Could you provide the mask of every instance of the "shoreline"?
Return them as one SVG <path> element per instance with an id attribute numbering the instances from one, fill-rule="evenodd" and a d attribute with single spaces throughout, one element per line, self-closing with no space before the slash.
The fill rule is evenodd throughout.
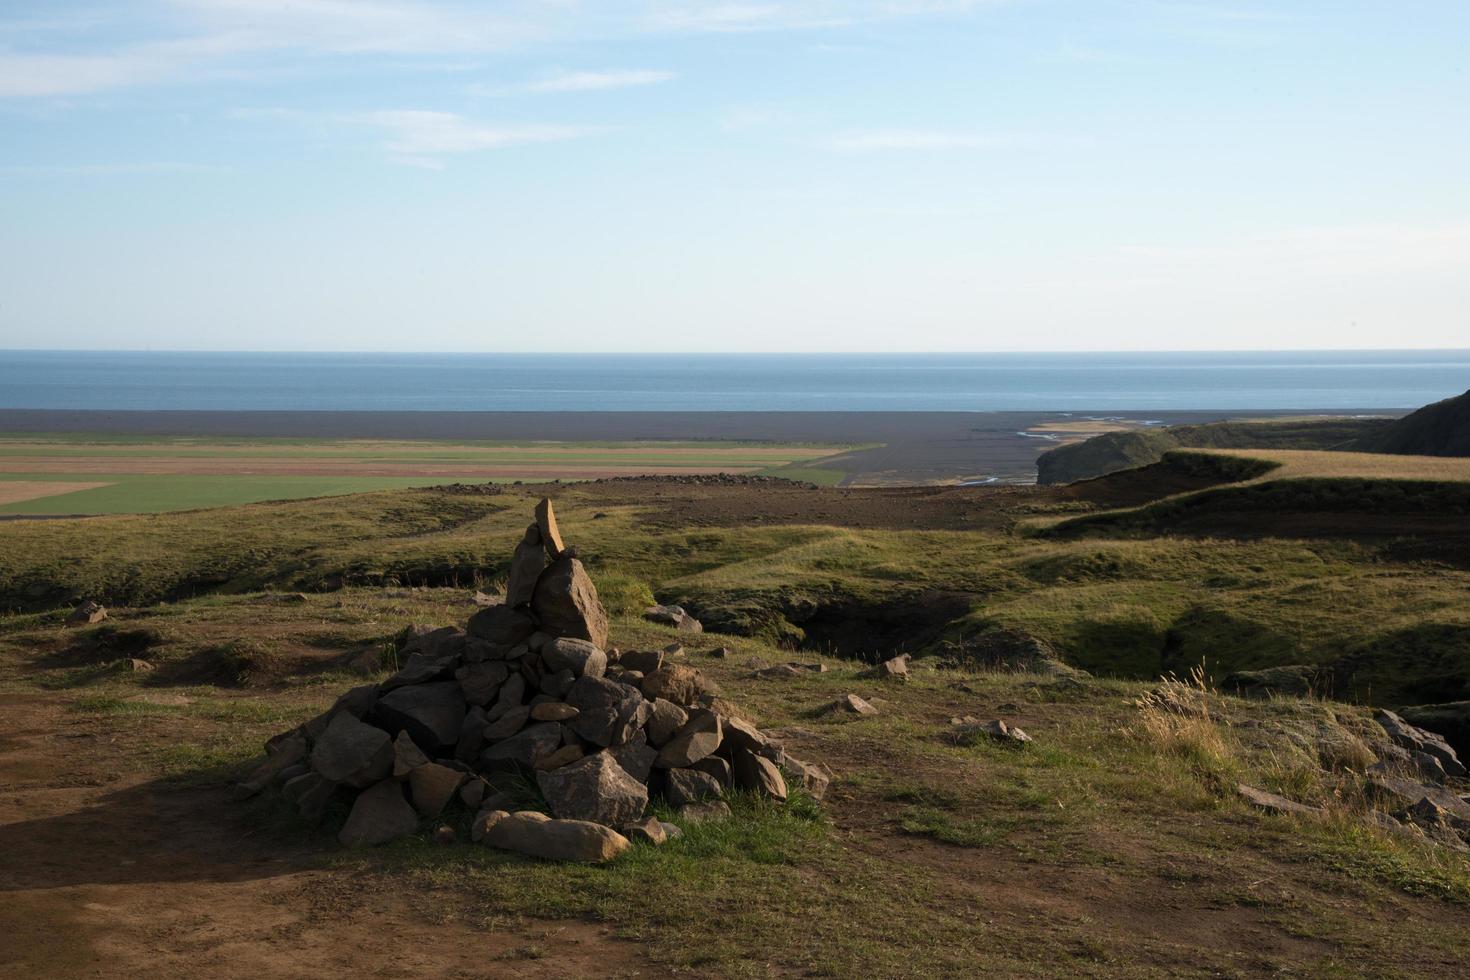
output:
<path id="1" fill-rule="evenodd" d="M 1035 458 L 1064 441 L 1029 430 L 1090 420 L 1123 420 L 1154 425 L 1192 424 L 1232 419 L 1263 419 L 1306 416 L 1405 415 L 1402 409 L 1329 410 L 1305 408 L 1255 411 L 1213 410 L 901 412 L 783 411 L 757 412 L 591 412 L 285 411 L 0 409 L 0 434 L 35 435 L 70 433 L 109 435 L 321 439 L 597 441 L 736 441 L 867 445 L 829 464 L 845 473 L 845 484 L 880 485 L 965 482 L 998 484 L 1035 482 Z"/>

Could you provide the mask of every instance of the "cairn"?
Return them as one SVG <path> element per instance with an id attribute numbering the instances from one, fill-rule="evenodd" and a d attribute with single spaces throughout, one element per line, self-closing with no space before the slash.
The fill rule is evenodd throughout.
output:
<path id="1" fill-rule="evenodd" d="M 564 546 L 550 500 L 542 500 L 512 557 L 504 602 L 479 609 L 464 629 L 411 627 L 400 644 L 400 669 L 380 684 L 357 687 L 344 694 L 326 713 L 268 741 L 266 759 L 239 788 L 246 797 L 275 784 L 305 819 L 318 821 L 333 801 L 351 802 L 339 839 L 346 846 L 375 845 L 418 832 L 428 820 L 440 825 L 446 810 L 458 804 L 474 815 L 468 830 L 473 841 L 542 858 L 592 862 L 610 860 L 631 846 L 630 838 L 661 845 L 680 829 L 647 816 L 650 798 L 662 797 L 686 822 L 730 817 L 723 795 L 733 787 L 785 802 L 788 774 L 819 799 L 829 779 L 821 769 L 787 756 L 779 744 L 742 719 L 698 670 L 671 661 L 663 651 L 619 651 L 608 647 L 608 619 L 591 579 L 573 549 Z M 538 790 L 550 814 L 522 807 L 531 784 Z M 435 837 L 448 838 L 455 829 L 442 824 Z"/>

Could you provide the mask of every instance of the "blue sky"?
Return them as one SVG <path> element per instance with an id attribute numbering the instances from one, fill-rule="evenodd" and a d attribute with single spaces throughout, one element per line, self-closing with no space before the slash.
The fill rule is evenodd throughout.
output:
<path id="1" fill-rule="evenodd" d="M 1470 317 L 1470 3 L 1369 0 L 755 0 L 729 3 L 668 0 L 139 0 L 108 2 L 0 2 L 0 347 L 494 351 L 1017 350 L 1467 347 Z"/>

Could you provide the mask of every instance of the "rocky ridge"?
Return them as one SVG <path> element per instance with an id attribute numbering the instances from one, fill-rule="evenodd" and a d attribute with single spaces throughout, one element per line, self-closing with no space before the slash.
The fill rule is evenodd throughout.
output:
<path id="1" fill-rule="evenodd" d="M 779 744 L 742 717 L 698 670 L 674 660 L 673 651 L 625 651 L 609 647 L 609 623 L 595 587 L 573 548 L 564 545 L 550 499 L 543 499 L 514 553 L 503 602 L 485 606 L 471 616 L 465 628 L 410 627 L 399 641 L 400 666 L 386 681 L 350 689 L 324 714 L 268 741 L 265 758 L 238 788 L 242 799 L 275 785 L 307 820 L 319 820 L 335 800 L 351 805 L 338 839 L 346 846 L 375 845 L 418 832 L 457 802 L 476 814 L 470 824 L 471 840 L 545 859 L 598 862 L 613 859 L 637 840 L 660 844 L 680 833 L 678 826 L 648 817 L 649 800 L 662 798 L 688 821 L 728 818 L 730 810 L 721 798 L 733 788 L 785 803 L 790 779 L 820 800 L 830 778 L 822 768 L 789 756 Z M 699 625 L 677 608 L 650 610 L 650 618 L 693 630 Z M 550 814 L 524 807 L 528 780 L 538 789 Z M 455 839 L 452 826 L 437 827 L 436 839 Z"/>

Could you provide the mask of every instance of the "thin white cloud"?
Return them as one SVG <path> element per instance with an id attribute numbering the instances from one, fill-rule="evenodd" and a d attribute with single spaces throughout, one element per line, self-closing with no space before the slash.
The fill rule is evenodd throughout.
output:
<path id="1" fill-rule="evenodd" d="M 540 124 L 505 126 L 485 125 L 455 113 L 423 110 L 384 110 L 344 117 L 349 121 L 380 129 L 385 136 L 385 148 L 396 156 L 417 159 L 494 149 L 524 144 L 553 142 L 573 139 L 586 134 L 589 130 L 571 126 Z"/>
<path id="2" fill-rule="evenodd" d="M 1005 149 L 1040 146 L 1079 145 L 1082 141 L 1035 134 L 1013 133 L 987 134 L 964 131 L 925 129 L 876 129 L 850 132 L 833 137 L 822 144 L 833 150 L 856 153 L 869 152 L 943 150 L 984 148 Z"/>
<path id="3" fill-rule="evenodd" d="M 678 76 L 675 72 L 663 70 L 640 70 L 631 70 L 561 72 L 511 87 L 512 91 L 534 94 L 548 94 L 598 91 L 655 85 L 671 81 Z"/>

